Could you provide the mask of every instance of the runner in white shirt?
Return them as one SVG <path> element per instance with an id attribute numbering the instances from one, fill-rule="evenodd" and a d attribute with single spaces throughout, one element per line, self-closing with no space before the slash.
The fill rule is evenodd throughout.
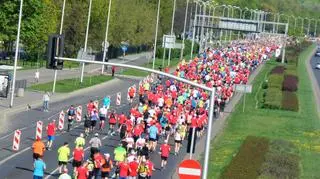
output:
<path id="1" fill-rule="evenodd" d="M 107 116 L 108 110 L 105 106 L 104 106 L 100 108 L 99 111 L 99 120 L 100 118 L 99 130 L 102 130 L 104 128 L 105 122 Z"/>
<path id="2" fill-rule="evenodd" d="M 175 137 L 174 135 L 175 141 L 175 155 L 178 155 L 182 141 L 181 135 L 180 134 L 178 130 L 175 132 Z"/>

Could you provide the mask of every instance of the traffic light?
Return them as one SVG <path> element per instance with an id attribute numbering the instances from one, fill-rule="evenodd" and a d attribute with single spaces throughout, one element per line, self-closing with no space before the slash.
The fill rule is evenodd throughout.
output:
<path id="1" fill-rule="evenodd" d="M 64 35 L 63 35 L 54 34 L 49 36 L 48 45 L 48 52 L 47 56 L 48 60 L 47 64 L 47 68 L 50 69 L 62 70 L 63 68 L 63 60 L 58 60 L 54 58 L 57 57 L 61 57 L 63 56 L 64 48 Z"/>

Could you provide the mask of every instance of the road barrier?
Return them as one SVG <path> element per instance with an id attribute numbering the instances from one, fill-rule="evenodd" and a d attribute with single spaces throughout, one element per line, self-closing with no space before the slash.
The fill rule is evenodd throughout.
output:
<path id="1" fill-rule="evenodd" d="M 12 150 L 14 151 L 18 151 L 20 146 L 20 142 L 21 132 L 20 130 L 16 130 L 14 134 L 13 143 Z"/>
<path id="2" fill-rule="evenodd" d="M 43 123 L 42 121 L 38 121 L 36 127 L 36 137 L 35 137 L 38 141 L 38 139 L 41 140 L 42 138 Z"/>
<path id="3" fill-rule="evenodd" d="M 116 101 L 116 105 L 119 105 L 117 106 L 121 105 L 121 92 L 118 92 L 117 95 Z"/>
<path id="4" fill-rule="evenodd" d="M 63 130 L 64 126 L 65 115 L 64 111 L 61 111 L 59 115 L 58 129 L 61 130 Z"/>
<path id="5" fill-rule="evenodd" d="M 76 112 L 76 121 L 79 122 L 81 121 L 82 117 L 82 106 L 81 105 L 77 107 Z"/>

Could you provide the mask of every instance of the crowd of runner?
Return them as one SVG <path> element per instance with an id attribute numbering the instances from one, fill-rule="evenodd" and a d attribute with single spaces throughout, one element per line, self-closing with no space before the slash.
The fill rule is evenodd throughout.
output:
<path id="1" fill-rule="evenodd" d="M 161 170 L 165 170 L 168 158 L 172 154 L 179 155 L 182 142 L 187 138 L 187 131 L 194 128 L 198 137 L 203 136 L 208 121 L 209 93 L 205 91 L 177 81 L 160 76 L 153 76 L 153 80 L 142 81 L 136 89 L 131 87 L 128 92 L 131 109 L 127 112 L 118 113 L 110 108 L 110 98 L 105 98 L 100 106 L 92 101 L 88 102 L 84 123 L 84 131 L 75 139 L 72 151 L 67 141 L 58 150 L 58 160 L 60 179 L 76 178 L 78 179 L 105 178 L 117 177 L 121 179 L 150 179 L 156 166 L 150 159 L 150 154 L 159 150 L 160 164 Z M 242 41 L 221 49 L 208 49 L 187 63 L 184 59 L 172 74 L 211 87 L 216 87 L 215 102 L 215 110 L 217 114 L 223 112 L 225 105 L 234 94 L 234 84 L 247 84 L 250 73 L 262 63 L 270 58 L 279 46 L 276 39 L 269 38 L 257 41 Z M 33 145 L 34 169 L 34 178 L 40 178 L 44 177 L 45 164 L 42 160 L 45 150 L 51 150 L 56 132 L 56 122 L 52 121 L 47 127 L 48 141 L 46 145 L 40 140 L 36 140 Z M 103 131 L 111 135 L 119 135 L 119 145 L 115 148 L 113 153 L 101 153 L 102 142 L 98 135 L 99 131 Z M 75 109 L 72 105 L 67 111 L 68 125 L 68 132 L 75 117 Z M 73 172 L 67 170 L 68 160 L 72 157 Z M 90 146 L 90 155 L 85 157 L 84 146 Z M 167 144 L 170 140 L 174 140 L 174 147 Z M 135 94 L 138 94 L 138 101 L 134 102 Z M 162 144 L 158 146 L 160 140 Z"/>

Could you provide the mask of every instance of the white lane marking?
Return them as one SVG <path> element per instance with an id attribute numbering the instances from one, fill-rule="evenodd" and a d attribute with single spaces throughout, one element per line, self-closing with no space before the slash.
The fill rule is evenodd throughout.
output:
<path id="1" fill-rule="evenodd" d="M 30 147 L 28 147 L 18 152 L 13 154 L 6 158 L 0 161 L 0 165 L 1 165 L 7 161 L 17 156 L 18 155 L 19 155 L 28 150 L 32 148 Z"/>
<path id="2" fill-rule="evenodd" d="M 200 169 L 188 168 L 180 167 L 178 171 L 179 174 L 188 175 L 196 176 L 200 176 L 201 175 L 201 171 Z"/>

